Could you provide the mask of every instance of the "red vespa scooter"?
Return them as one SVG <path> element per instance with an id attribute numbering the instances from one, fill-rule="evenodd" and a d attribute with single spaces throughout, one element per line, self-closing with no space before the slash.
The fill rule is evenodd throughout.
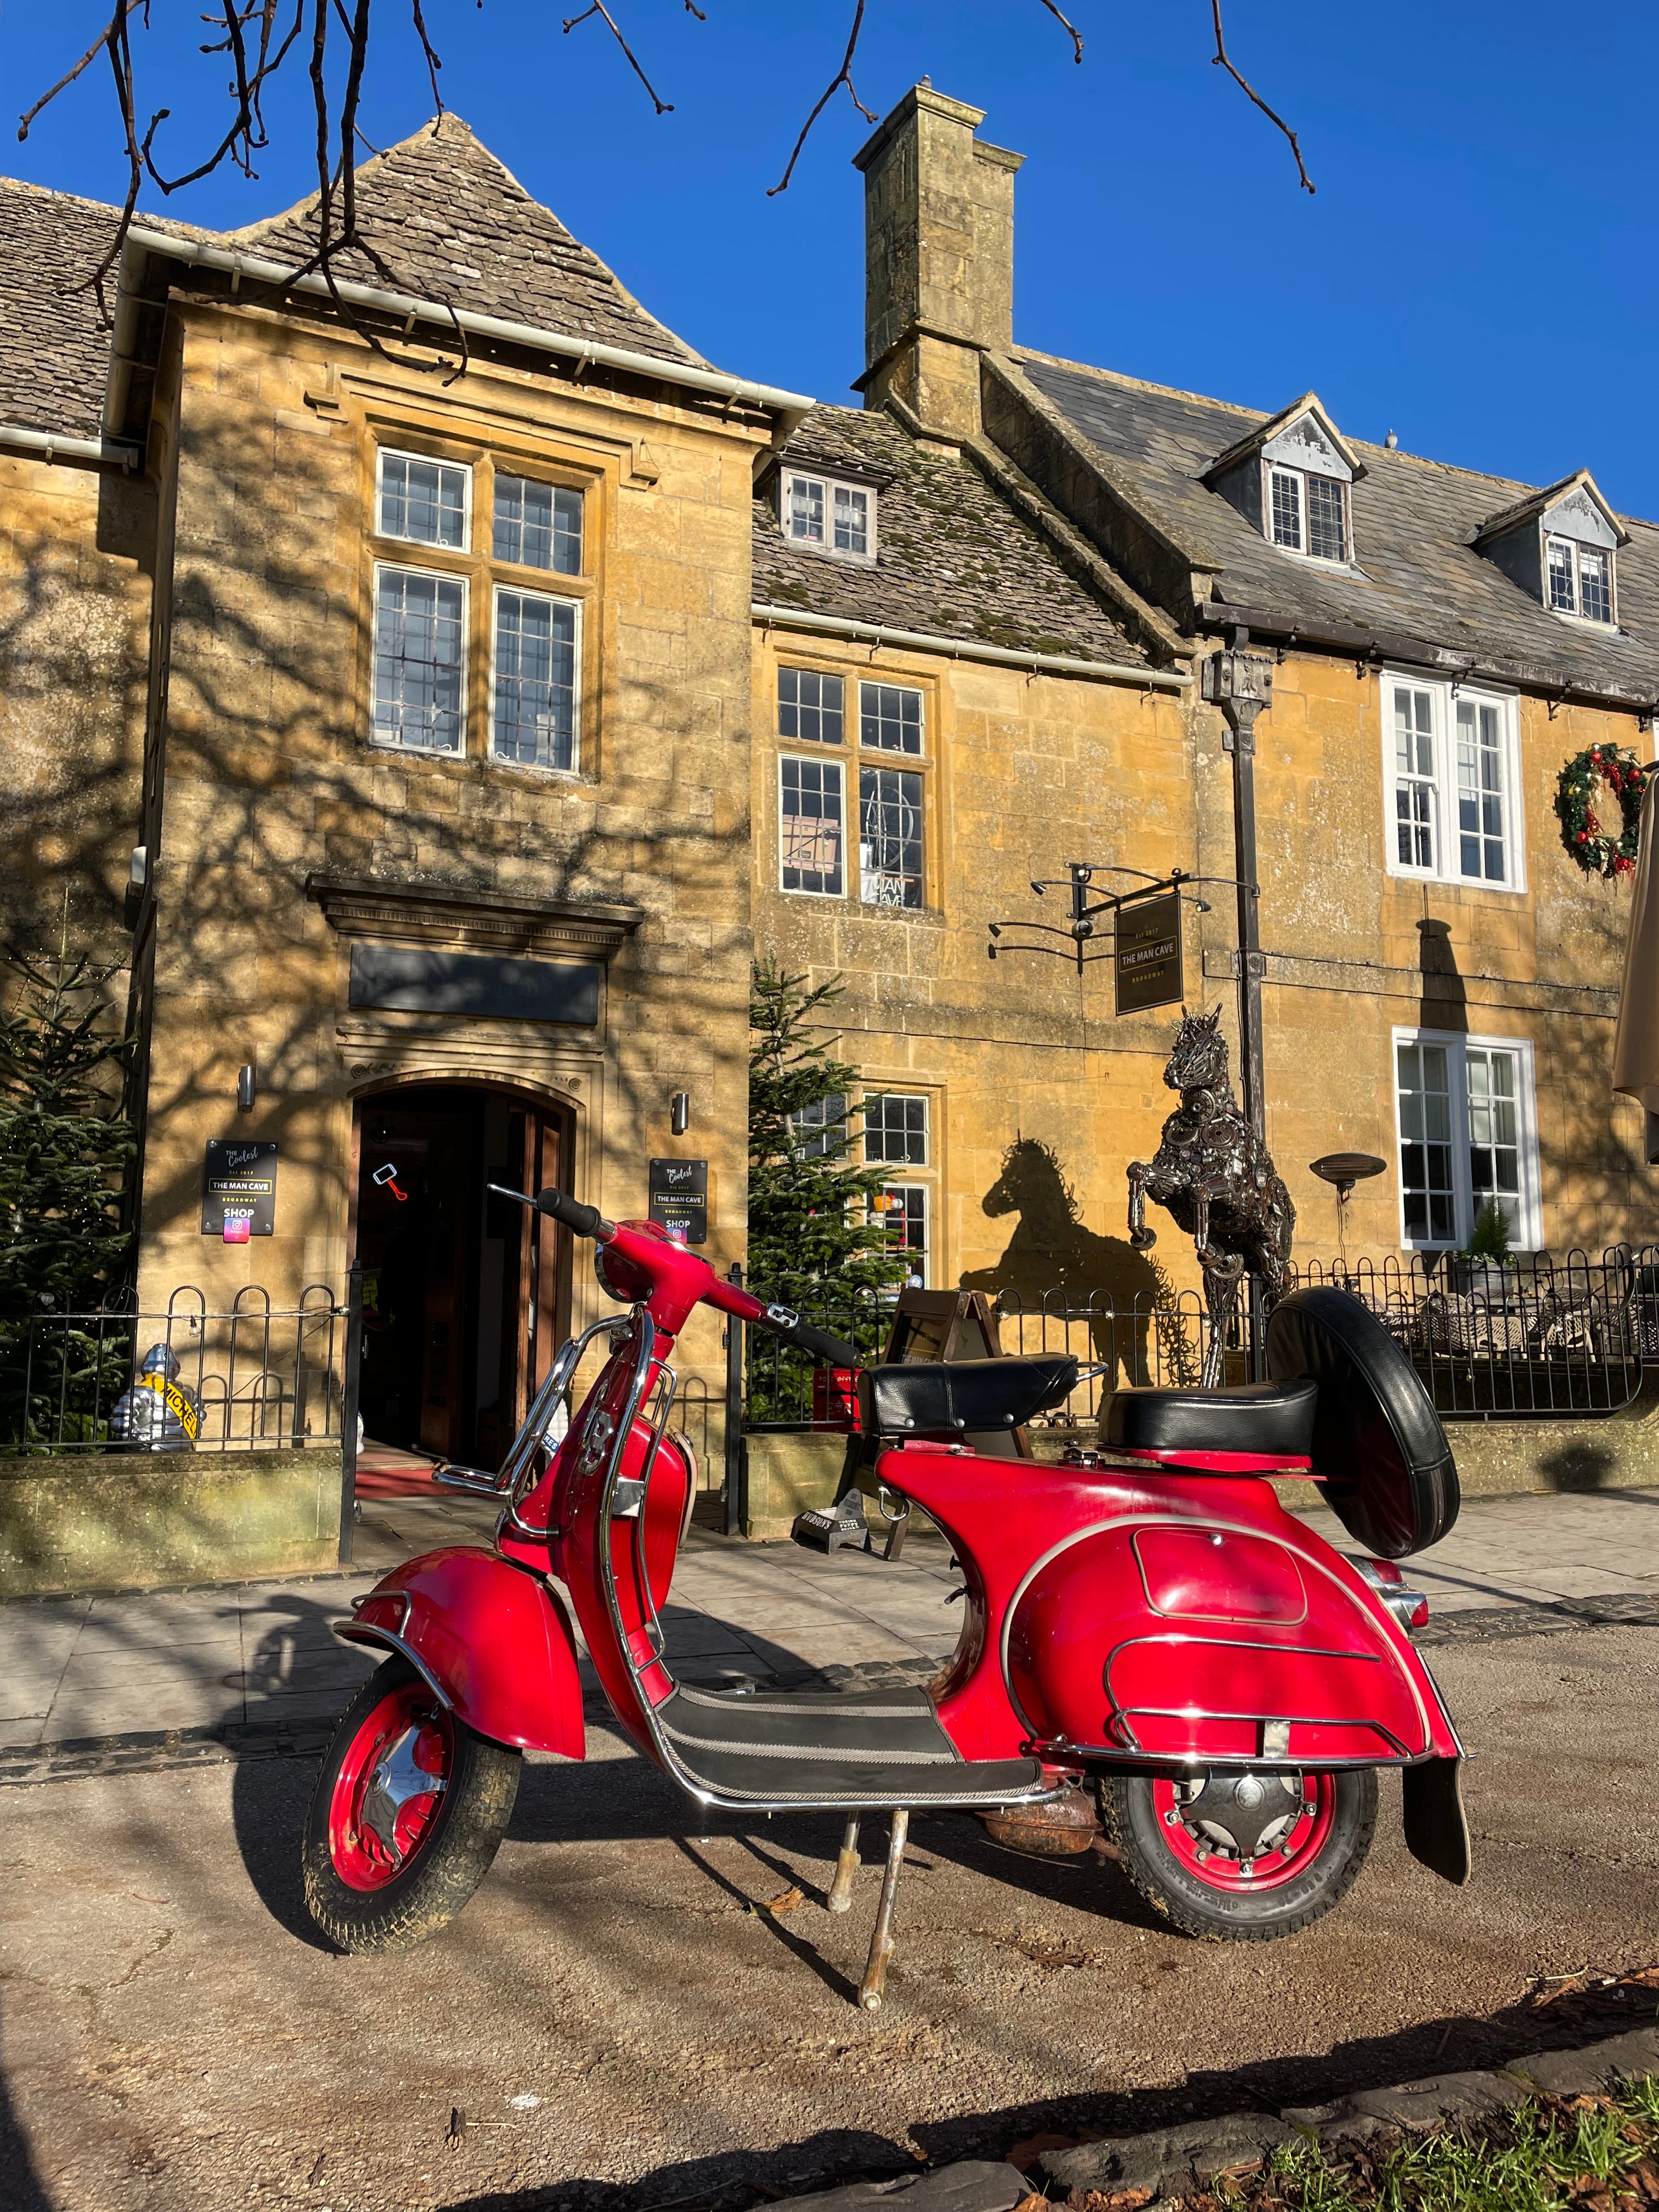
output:
<path id="1" fill-rule="evenodd" d="M 957 1651 L 927 1690 L 738 1693 L 678 1683 L 665 1661 L 660 1617 L 696 1484 L 689 1445 L 666 1425 L 676 1384 L 667 1355 L 694 1306 L 704 1302 L 839 1366 L 856 1365 L 851 1348 L 736 1288 L 653 1225 L 615 1224 L 554 1189 L 533 1203 L 597 1246 L 599 1280 L 629 1311 L 598 1323 L 561 1350 L 498 1476 L 440 1469 L 440 1480 L 503 1498 L 495 1547 L 435 1550 L 388 1574 L 337 1632 L 390 1655 L 347 1710 L 320 1770 L 303 1848 L 306 1894 L 317 1926 L 346 1951 L 388 1952 L 431 1935 L 458 1912 L 486 1873 L 512 1814 L 523 1749 L 585 1755 L 581 1693 L 571 1613 L 621 1728 L 701 1806 L 746 1814 L 836 1808 L 850 1816 L 829 1908 L 848 1907 L 861 1813 L 890 1812 L 891 1842 L 861 2002 L 880 2005 L 908 1814 L 914 1808 L 973 1809 L 1018 1826 L 1100 1830 L 1133 1884 L 1176 1927 L 1194 1935 L 1264 1942 L 1310 1924 L 1346 1893 L 1372 1839 L 1379 1765 L 1403 1769 L 1407 1842 L 1416 1856 L 1455 1884 L 1469 1874 L 1455 1730 L 1404 1623 L 1426 1611 L 1390 1562 L 1445 1534 L 1456 1513 L 1456 1478 L 1443 1430 L 1416 1376 L 1376 1319 L 1339 1291 L 1297 1291 L 1275 1310 L 1267 1338 L 1271 1382 L 1233 1390 L 1119 1392 L 1106 1409 L 1101 1449 L 1054 1466 L 1008 1459 L 969 1444 L 1062 1403 L 1079 1375 L 1071 1356 L 877 1366 L 860 1376 L 860 1420 L 886 1491 L 921 1505 L 950 1539 L 967 1587 Z M 1315 1480 L 1374 1559 L 1343 1557 L 1282 1509 L 1267 1477 L 1291 1473 Z M 561 1442 L 548 1434 L 589 1343 L 606 1337 L 611 1354 Z"/>

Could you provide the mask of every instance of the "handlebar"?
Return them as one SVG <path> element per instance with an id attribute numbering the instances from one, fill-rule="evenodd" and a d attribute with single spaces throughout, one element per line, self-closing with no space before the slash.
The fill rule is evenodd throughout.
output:
<path id="1" fill-rule="evenodd" d="M 544 1188 L 534 1196 L 491 1182 L 486 1185 L 487 1190 L 546 1213 L 578 1235 L 603 1243 L 610 1242 L 616 1235 L 616 1225 L 606 1220 L 595 1207 L 582 1204 L 556 1188 Z"/>
<path id="2" fill-rule="evenodd" d="M 762 1328 L 825 1365 L 856 1369 L 863 1361 L 855 1346 L 811 1325 L 788 1307 L 765 1304 L 736 1285 L 725 1282 L 699 1258 L 696 1263 L 707 1269 L 707 1285 L 701 1292 L 686 1294 L 684 1310 L 689 1310 L 694 1297 L 751 1325 Z M 491 1182 L 489 1190 L 544 1212 L 576 1234 L 607 1245 L 616 1243 L 626 1258 L 646 1268 L 646 1280 L 653 1279 L 653 1238 L 640 1234 L 637 1226 L 610 1223 L 594 1208 L 554 1188 L 544 1188 L 534 1197 Z M 682 1263 L 690 1256 L 682 1245 L 671 1245 Z"/>

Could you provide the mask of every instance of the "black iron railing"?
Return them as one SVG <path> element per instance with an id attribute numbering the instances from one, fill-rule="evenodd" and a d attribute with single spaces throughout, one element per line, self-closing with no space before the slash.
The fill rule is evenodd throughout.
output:
<path id="1" fill-rule="evenodd" d="M 244 1289 L 227 1311 L 210 1311 L 204 1294 L 191 1285 L 175 1291 L 161 1311 L 75 1314 L 48 1312 L 0 1324 L 0 1453 L 211 1451 L 289 1449 L 340 1441 L 347 1310 L 327 1285 L 313 1285 L 293 1308 L 275 1309 L 263 1289 Z"/>
<path id="2" fill-rule="evenodd" d="M 1659 1366 L 1659 1249 L 1619 1246 L 1594 1257 L 1582 1251 L 1499 1264 L 1456 1255 L 1389 1255 L 1334 1264 L 1305 1263 L 1293 1272 L 1293 1282 L 1346 1289 L 1378 1317 L 1421 1376 L 1443 1418 L 1498 1419 L 1607 1415 L 1632 1402 L 1640 1389 L 1644 1366 Z M 1034 1296 L 1006 1290 L 994 1300 L 1005 1353 L 1069 1352 L 1102 1373 L 1081 1382 L 1065 1407 L 1041 1418 L 1043 1425 L 1091 1425 L 1115 1388 L 1196 1386 L 1212 1324 L 1199 1292 L 1124 1300 L 1063 1286 Z M 824 1389 L 810 1361 L 757 1331 L 746 1332 L 744 1428 L 810 1428 L 824 1409 Z M 811 1322 L 855 1343 L 867 1359 L 878 1358 L 892 1322 L 893 1292 L 839 1291 L 800 1309 Z M 1242 1291 L 1227 1326 L 1226 1371 L 1230 1382 L 1246 1382 L 1257 1369 L 1250 1299 Z"/>

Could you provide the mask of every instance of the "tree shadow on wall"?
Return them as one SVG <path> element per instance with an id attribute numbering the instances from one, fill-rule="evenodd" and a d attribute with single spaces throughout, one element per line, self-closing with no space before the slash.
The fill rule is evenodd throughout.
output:
<path id="1" fill-rule="evenodd" d="M 1034 1349 L 1044 1320 L 1086 1322 L 1096 1358 L 1108 1364 L 1107 1387 L 1144 1384 L 1188 1380 L 1186 1334 L 1178 1320 L 1160 1322 L 1153 1342 L 1154 1310 L 1171 1310 L 1177 1304 L 1174 1288 L 1163 1267 L 1122 1238 L 1097 1235 L 1084 1225 L 1077 1200 L 1054 1149 L 1039 1139 L 1018 1137 L 1005 1152 L 1002 1173 L 981 1201 L 984 1212 L 993 1218 L 1016 1212 L 1020 1217 L 1000 1260 L 992 1267 L 963 1273 L 959 1286 L 1000 1299 L 1002 1313 L 1024 1316 L 1020 1334 L 1026 1349 Z"/>

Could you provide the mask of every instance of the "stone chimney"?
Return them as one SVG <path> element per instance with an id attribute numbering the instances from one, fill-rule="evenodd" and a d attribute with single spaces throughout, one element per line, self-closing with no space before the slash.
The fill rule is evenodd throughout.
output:
<path id="1" fill-rule="evenodd" d="M 981 426 L 979 356 L 983 349 L 1008 349 L 1012 341 L 1013 177 L 1025 157 L 975 140 L 985 112 L 938 94 L 925 81 L 904 95 L 854 159 L 866 178 L 866 368 L 860 382 L 867 408 L 879 407 L 890 393 L 905 402 L 929 428 L 945 437 L 977 434 Z"/>

